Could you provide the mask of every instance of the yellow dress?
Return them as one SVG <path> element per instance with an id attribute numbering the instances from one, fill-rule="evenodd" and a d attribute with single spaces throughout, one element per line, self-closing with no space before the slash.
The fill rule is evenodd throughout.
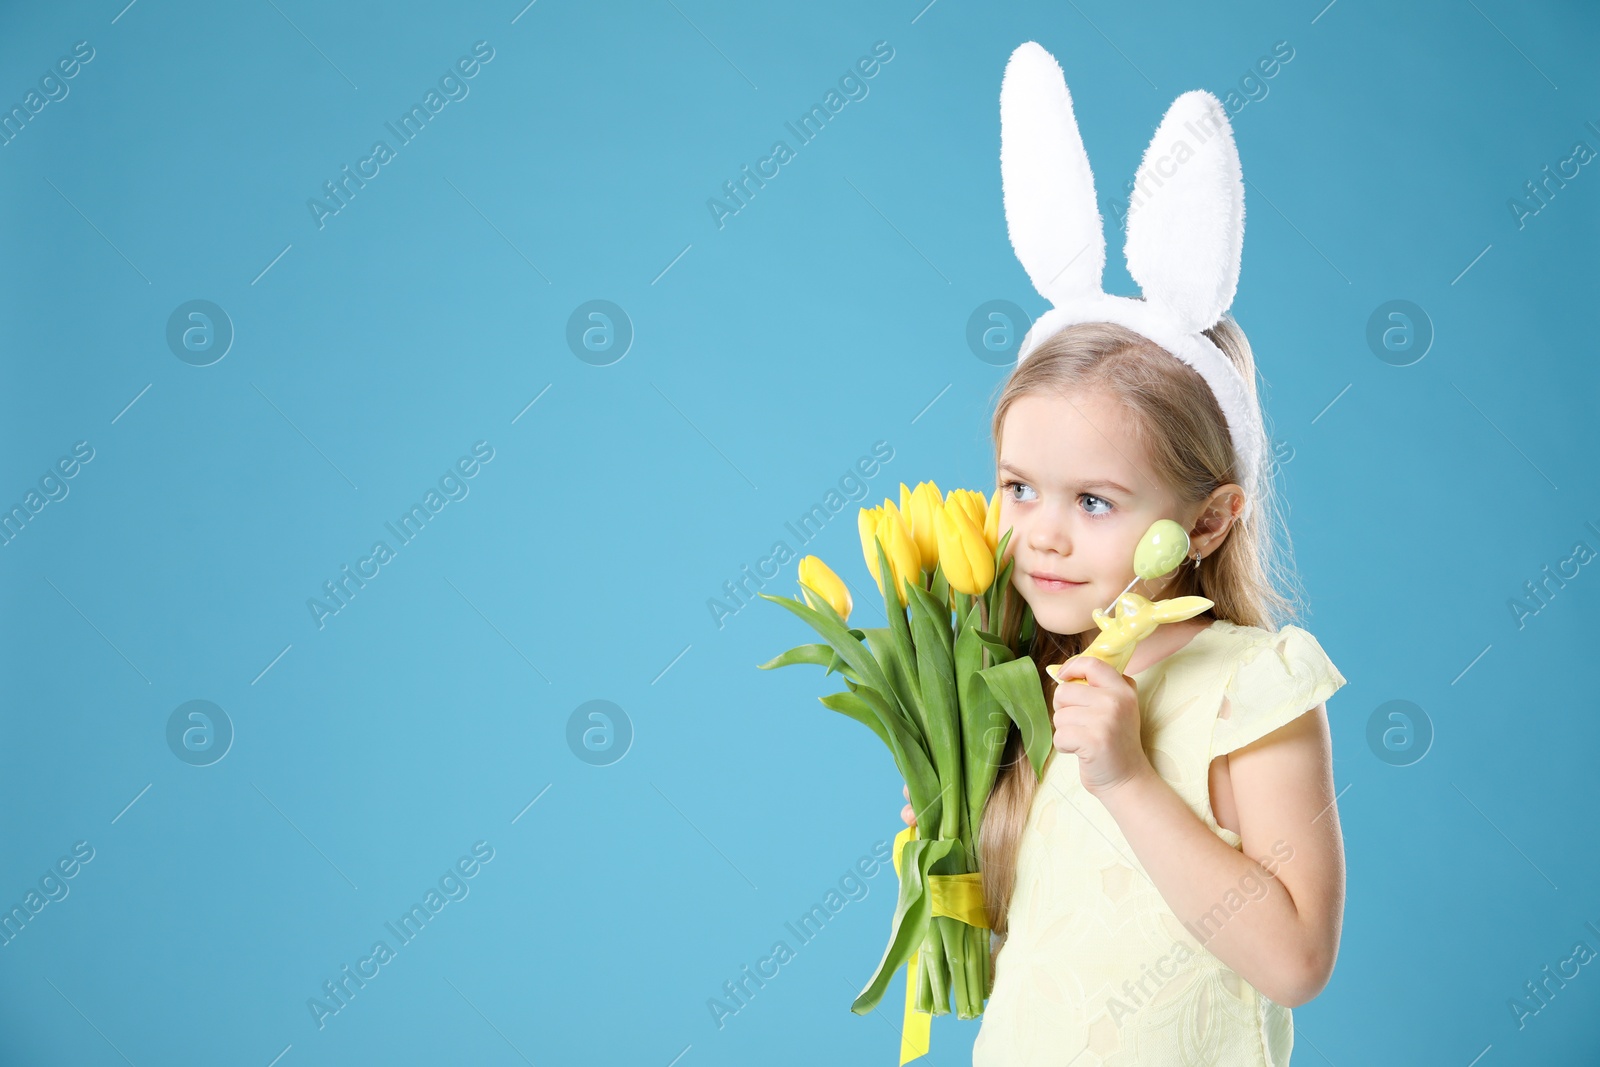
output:
<path id="1" fill-rule="evenodd" d="M 1008 914 L 1009 934 L 996 959 L 994 986 L 973 1049 L 973 1067 L 1285 1067 L 1293 1044 L 1292 1012 L 1261 994 L 1201 945 L 1168 907 L 1108 811 L 1080 782 L 1076 754 L 1052 750 L 1019 843 L 1017 879 Z M 1217 620 L 1182 647 L 1137 674 L 1143 745 L 1155 769 L 1209 828 L 1235 849 L 1240 835 L 1218 825 L 1210 808 L 1209 767 L 1213 758 L 1256 740 L 1323 702 L 1346 682 L 1310 633 L 1287 623 L 1278 632 Z M 1236 910 L 1260 889 L 1253 885 L 1224 907 Z"/>

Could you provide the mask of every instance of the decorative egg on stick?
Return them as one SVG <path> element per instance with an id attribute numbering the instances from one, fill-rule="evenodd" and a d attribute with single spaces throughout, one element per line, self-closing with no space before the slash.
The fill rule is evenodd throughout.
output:
<path id="1" fill-rule="evenodd" d="M 1153 580 L 1172 573 L 1187 556 L 1190 546 L 1189 538 L 1181 525 L 1171 519 L 1159 519 L 1149 527 L 1134 550 L 1135 577 L 1111 605 L 1114 615 L 1096 608 L 1091 615 L 1101 632 L 1084 654 L 1102 660 L 1121 672 L 1125 669 L 1138 642 L 1151 633 L 1161 624 L 1189 619 L 1212 607 L 1214 603 L 1205 597 L 1187 596 L 1154 602 L 1129 590 L 1140 580 Z M 1048 674 L 1059 681 L 1058 673 L 1064 663 L 1046 667 Z M 1071 678 L 1069 682 L 1088 684 L 1084 678 Z"/>

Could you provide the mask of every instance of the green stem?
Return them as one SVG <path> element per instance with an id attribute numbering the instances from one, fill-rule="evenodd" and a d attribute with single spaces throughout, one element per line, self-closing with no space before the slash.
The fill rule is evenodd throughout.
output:
<path id="1" fill-rule="evenodd" d="M 943 939 L 942 917 L 937 917 L 930 923 L 928 935 L 924 948 L 928 960 L 931 989 L 931 1010 L 935 1016 L 949 1013 L 949 988 L 948 967 Z"/>
<path id="2" fill-rule="evenodd" d="M 969 1015 L 963 1017 L 969 1019 L 978 1017 L 983 1013 L 986 996 L 984 961 L 987 956 L 987 931 L 981 928 L 968 926 L 965 931 L 967 935 L 966 966 Z"/>
<path id="3" fill-rule="evenodd" d="M 931 968 L 932 962 L 927 951 L 927 946 L 925 941 L 923 947 L 919 952 L 916 980 L 917 986 L 917 995 L 915 1006 L 918 1011 L 932 1012 Z"/>
<path id="4" fill-rule="evenodd" d="M 992 935 L 991 931 L 985 930 L 983 934 L 983 963 L 984 995 L 986 1000 L 992 993 L 994 978 L 992 952 L 991 953 Z"/>
<path id="5" fill-rule="evenodd" d="M 976 991 L 972 976 L 974 960 L 971 955 L 970 927 L 961 924 L 958 935 L 961 947 L 959 963 L 960 975 L 958 983 L 957 1008 L 958 1018 L 970 1019 L 976 1016 L 973 1006 Z"/>
<path id="6" fill-rule="evenodd" d="M 967 952 L 969 941 L 967 934 L 969 928 L 964 924 L 953 919 L 946 945 L 954 946 L 947 954 L 950 961 L 953 979 L 955 1009 L 959 1018 L 969 1018 L 971 996 L 970 983 L 968 979 Z"/>
<path id="7" fill-rule="evenodd" d="M 968 988 L 966 958 L 966 924 L 946 916 L 939 916 L 936 921 L 941 925 L 944 946 L 958 1018 L 970 1018 L 970 993 Z"/>

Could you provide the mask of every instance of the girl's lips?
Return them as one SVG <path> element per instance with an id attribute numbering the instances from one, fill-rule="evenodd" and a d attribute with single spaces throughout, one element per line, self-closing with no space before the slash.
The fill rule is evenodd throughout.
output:
<path id="1" fill-rule="evenodd" d="M 1030 574 L 1030 579 L 1043 590 L 1060 591 L 1078 587 L 1088 583 L 1050 579 L 1046 577 Z"/>

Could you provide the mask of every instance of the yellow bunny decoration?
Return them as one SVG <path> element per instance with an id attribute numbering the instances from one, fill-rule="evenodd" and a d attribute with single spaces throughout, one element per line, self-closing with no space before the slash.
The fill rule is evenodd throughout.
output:
<path id="1" fill-rule="evenodd" d="M 1123 672 L 1131 658 L 1137 643 L 1155 630 L 1160 624 L 1186 620 L 1212 607 L 1214 603 L 1205 597 L 1187 596 L 1154 602 L 1129 590 L 1140 578 L 1153 579 L 1169 574 L 1187 555 L 1189 546 L 1188 536 L 1181 526 L 1172 520 L 1162 519 L 1151 525 L 1136 548 L 1134 562 L 1136 577 L 1113 604 L 1114 615 L 1095 608 L 1091 617 L 1102 632 L 1082 654 L 1096 658 Z M 1050 677 L 1059 679 L 1058 673 L 1063 663 L 1045 668 Z M 1084 678 L 1071 678 L 1069 682 L 1088 684 Z"/>

